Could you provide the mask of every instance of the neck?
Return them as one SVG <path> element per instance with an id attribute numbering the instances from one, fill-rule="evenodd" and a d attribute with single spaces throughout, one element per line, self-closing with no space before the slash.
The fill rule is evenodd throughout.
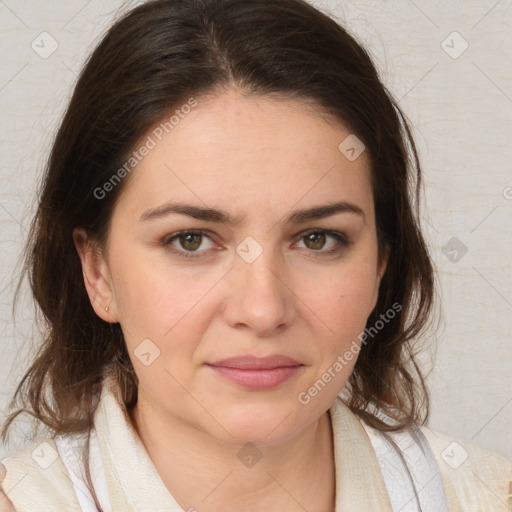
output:
<path id="1" fill-rule="evenodd" d="M 287 512 L 309 510 L 328 512 L 334 510 L 335 494 L 334 451 L 332 431 L 329 412 L 325 412 L 320 418 L 305 428 L 297 435 L 281 444 L 247 449 L 247 453 L 237 454 L 241 448 L 220 441 L 206 432 L 195 429 L 173 417 L 163 418 L 150 407 L 138 403 L 130 413 L 135 428 L 164 484 L 182 508 L 188 511 L 201 510 L 229 512 L 243 510 L 249 512 L 276 510 Z"/>

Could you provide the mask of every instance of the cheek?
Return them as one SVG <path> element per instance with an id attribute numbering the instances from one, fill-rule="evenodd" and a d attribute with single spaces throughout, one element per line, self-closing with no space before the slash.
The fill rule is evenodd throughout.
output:
<path id="1" fill-rule="evenodd" d="M 120 323 L 124 329 L 127 345 L 132 348 L 146 338 L 153 340 L 159 347 L 167 349 L 172 344 L 178 345 L 181 352 L 193 349 L 178 340 L 181 332 L 186 325 L 190 339 L 195 340 L 194 330 L 199 333 L 207 316 L 203 310 L 202 316 L 198 315 L 210 290 L 218 280 L 219 276 L 203 272 L 191 272 L 184 267 L 167 265 L 163 262 L 148 262 L 147 254 L 143 251 L 139 252 L 132 250 L 129 257 L 124 257 L 119 250 L 112 256 L 117 258 L 113 278 Z"/>
<path id="2" fill-rule="evenodd" d="M 323 291 L 310 294 L 310 299 L 307 303 L 313 312 L 317 314 L 326 328 L 327 337 L 325 337 L 328 347 L 329 357 L 350 345 L 364 329 L 368 317 L 373 309 L 376 292 L 377 277 L 376 266 L 372 261 L 358 261 L 340 268 L 336 272 L 332 272 L 324 281 Z"/>
<path id="3" fill-rule="evenodd" d="M 112 274 L 116 302 L 120 323 L 130 338 L 144 336 L 142 337 L 161 336 L 164 332 L 164 322 L 182 302 L 180 290 L 184 289 L 178 275 L 171 287 L 164 271 L 147 264 L 144 254 L 133 250 L 123 251 L 122 245 L 118 244 L 112 252 L 111 258 L 115 263 Z M 175 297 L 175 304 L 169 304 L 169 297 Z"/>

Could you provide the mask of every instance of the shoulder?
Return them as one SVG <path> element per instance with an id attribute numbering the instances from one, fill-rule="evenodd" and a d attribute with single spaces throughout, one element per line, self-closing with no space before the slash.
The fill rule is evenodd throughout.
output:
<path id="1" fill-rule="evenodd" d="M 0 485 L 2 490 L 13 504 L 16 510 L 20 512 L 39 510 L 65 510 L 70 512 L 81 511 L 67 470 L 60 456 L 54 438 L 44 438 L 33 442 L 25 447 L 0 461 L 6 467 L 6 474 Z"/>
<path id="2" fill-rule="evenodd" d="M 512 509 L 512 464 L 501 455 L 484 449 L 472 443 L 455 438 L 426 427 L 420 427 L 427 439 L 437 462 L 445 490 L 446 497 L 451 505 L 450 510 L 479 511 L 483 510 L 508 511 Z"/>

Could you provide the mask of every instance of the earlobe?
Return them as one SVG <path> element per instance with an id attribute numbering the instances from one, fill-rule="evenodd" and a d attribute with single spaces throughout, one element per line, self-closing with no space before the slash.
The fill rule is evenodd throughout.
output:
<path id="1" fill-rule="evenodd" d="M 73 232 L 73 238 L 81 263 L 84 282 L 91 304 L 97 315 L 106 322 L 115 323 L 119 321 L 117 311 L 114 292 L 108 265 L 97 243 L 90 240 L 83 228 L 76 228 Z"/>

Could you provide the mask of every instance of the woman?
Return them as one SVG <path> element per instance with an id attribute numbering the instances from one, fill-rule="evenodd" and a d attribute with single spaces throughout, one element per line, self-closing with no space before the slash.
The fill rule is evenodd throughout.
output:
<path id="1" fill-rule="evenodd" d="M 415 343 L 429 322 L 434 290 L 432 268 L 415 210 L 421 172 L 407 122 L 380 82 L 367 53 L 335 22 L 301 0 L 154 0 L 138 7 L 113 26 L 90 57 L 80 77 L 52 149 L 27 254 L 33 293 L 48 323 L 48 335 L 15 395 L 48 431 L 28 446 L 4 460 L 2 507 L 16 510 L 117 511 L 215 511 L 219 510 L 398 511 L 506 510 L 512 466 L 499 456 L 426 429 L 428 394 L 415 357 Z M 4 436 L 16 412 L 4 424 Z"/>

